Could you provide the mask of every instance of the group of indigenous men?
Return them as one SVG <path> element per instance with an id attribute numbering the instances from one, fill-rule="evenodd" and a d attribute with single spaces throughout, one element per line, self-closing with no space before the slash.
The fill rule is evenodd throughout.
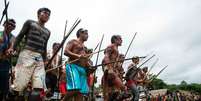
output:
<path id="1" fill-rule="evenodd" d="M 89 90 L 91 86 L 88 79 L 93 73 L 97 67 L 93 66 L 93 62 L 89 59 L 92 55 L 93 51 L 88 49 L 84 44 L 88 38 L 88 30 L 81 28 L 76 33 L 77 38 L 71 40 L 67 43 L 63 54 L 69 58 L 66 64 L 64 69 L 58 72 L 58 69 L 46 72 L 47 69 L 53 68 L 57 68 L 57 67 L 62 60 L 59 56 L 55 56 L 50 66 L 46 68 L 49 58 L 47 52 L 47 45 L 49 38 L 51 34 L 49 30 L 45 27 L 45 24 L 49 19 L 51 12 L 48 8 L 40 8 L 37 13 L 38 21 L 28 20 L 25 22 L 21 30 L 16 38 L 10 33 L 15 29 L 16 23 L 14 19 L 8 19 L 3 23 L 4 30 L 0 32 L 0 101 L 43 101 L 45 97 L 43 96 L 49 97 L 53 96 L 53 94 L 56 88 L 60 90 L 63 94 L 62 101 L 80 101 L 87 100 L 87 96 L 89 96 Z M 102 78 L 102 82 L 104 101 L 123 101 L 127 98 L 132 97 L 133 101 L 139 101 L 139 91 L 137 87 L 140 84 L 144 84 L 146 80 L 147 72 L 147 67 L 141 69 L 137 67 L 139 61 L 139 57 L 132 58 L 132 64 L 128 68 L 127 74 L 124 71 L 123 64 L 125 57 L 124 55 L 119 53 L 118 48 L 122 43 L 122 39 L 120 35 L 113 35 L 111 39 L 111 43 L 104 51 L 104 57 L 102 61 L 102 67 L 104 74 Z M 15 53 L 19 53 L 19 54 L 16 66 L 12 69 L 10 68 L 12 67 L 10 59 Z M 52 54 L 55 54 L 56 50 L 60 47 L 61 43 L 54 43 L 52 49 L 53 50 Z M 10 69 L 14 75 L 14 79 L 12 85 L 9 83 Z M 24 48 L 19 51 L 17 47 L 24 39 Z M 130 89 L 131 94 L 127 93 Z M 60 85 L 57 85 L 59 81 Z"/>

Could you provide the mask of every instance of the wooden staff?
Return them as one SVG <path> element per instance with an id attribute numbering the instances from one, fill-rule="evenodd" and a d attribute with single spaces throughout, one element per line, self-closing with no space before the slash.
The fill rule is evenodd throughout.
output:
<path id="1" fill-rule="evenodd" d="M 94 101 L 95 100 L 94 96 L 94 92 L 95 82 L 93 80 L 92 89 L 92 97 L 91 95 L 92 99 L 90 100 Z M 101 39 L 99 47 L 99 51 L 100 51 L 104 37 L 104 33 Z M 96 64 L 94 65 L 97 65 L 99 56 L 99 52 L 98 52 L 96 60 Z M 96 78 L 96 72 L 95 70 L 93 77 Z"/>
<path id="2" fill-rule="evenodd" d="M 128 58 L 123 60 L 113 61 L 108 63 L 102 64 L 97 65 L 93 66 L 93 68 L 106 65 L 111 64 L 118 62 L 121 62 L 131 60 L 134 58 L 132 57 L 133 58 Z M 144 56 L 142 57 L 138 57 L 141 58 L 146 58 Z"/>
<path id="3" fill-rule="evenodd" d="M 136 35 L 137 35 L 137 32 L 136 32 L 133 37 L 126 51 L 125 56 L 125 58 L 127 54 L 130 48 L 130 47 L 132 44 L 134 40 Z"/>
<path id="4" fill-rule="evenodd" d="M 130 48 L 130 47 L 132 44 L 134 40 L 136 35 L 137 35 L 137 32 L 136 32 L 133 37 L 130 43 L 129 44 L 128 48 L 127 49 L 124 57 L 126 58 L 126 56 Z M 115 64 L 114 62 L 114 67 L 116 67 L 118 63 L 117 61 Z M 119 55 L 116 60 L 118 61 L 119 59 Z"/>
<path id="5" fill-rule="evenodd" d="M 155 57 L 155 54 L 153 55 L 148 59 L 140 65 L 137 67 L 140 68 L 142 66 L 154 57 Z"/>
<path id="6" fill-rule="evenodd" d="M 4 0 L 4 3 L 5 7 L 3 11 L 2 16 L 0 21 L 0 25 L 1 24 L 4 16 L 6 15 L 6 22 L 8 20 L 8 16 L 7 11 L 9 5 L 9 1 L 8 4 L 6 0 Z"/>
<path id="7" fill-rule="evenodd" d="M 152 81 L 160 75 L 168 66 L 167 64 L 165 67 L 161 69 L 157 75 L 151 76 L 153 77 L 149 79 L 151 83 L 151 81 Z"/>
<path id="8" fill-rule="evenodd" d="M 46 66 L 46 68 L 49 67 L 52 61 L 59 51 L 63 46 L 66 40 L 70 35 L 72 32 L 77 26 L 81 21 L 82 20 L 78 18 L 73 25 L 63 40 L 62 40 L 61 44 L 51 58 L 48 62 Z"/>
<path id="9" fill-rule="evenodd" d="M 46 72 L 49 72 L 56 69 L 61 67 L 67 64 L 70 64 L 75 62 L 79 60 L 81 58 L 76 59 L 68 62 L 67 62 L 64 64 L 57 66 L 57 67 L 46 70 Z M 90 57 L 90 56 L 103 51 L 106 49 L 102 49 L 102 50 L 96 52 L 86 55 L 86 57 Z"/>
<path id="10" fill-rule="evenodd" d="M 98 48 L 99 44 L 99 42 L 93 50 L 94 51 Z M 88 58 L 90 58 L 94 55 L 92 55 Z"/>
<path id="11" fill-rule="evenodd" d="M 61 65 L 62 63 L 63 51 L 64 46 L 63 48 L 62 46 L 61 52 L 60 63 Z M 67 20 L 66 20 L 64 32 L 63 39 L 64 40 L 66 32 L 67 24 Z"/>
<path id="12" fill-rule="evenodd" d="M 100 43 L 98 43 L 94 49 L 94 51 L 97 49 Z"/>
<path id="13" fill-rule="evenodd" d="M 147 76 L 148 76 L 150 72 L 156 64 L 157 63 L 159 59 L 157 57 L 157 59 L 150 68 L 148 72 L 145 74 L 144 79 L 145 80 Z"/>
<path id="14" fill-rule="evenodd" d="M 58 74 L 57 79 L 57 87 L 59 87 L 59 83 L 62 73 L 62 72 L 60 68 L 60 67 L 59 67 L 57 73 L 58 73 L 57 76 Z M 59 62 L 59 65 L 63 64 L 62 63 L 63 53 L 63 48 L 65 47 L 62 47 L 61 50 L 61 54 L 60 58 L 58 62 Z M 67 19 L 66 21 L 64 30 L 63 39 L 64 40 L 66 32 L 67 24 Z M 59 99 L 59 94 L 58 92 L 57 99 Z"/>
<path id="15" fill-rule="evenodd" d="M 159 60 L 158 57 L 157 59 L 150 68 L 146 75 L 148 75 L 153 68 Z"/>

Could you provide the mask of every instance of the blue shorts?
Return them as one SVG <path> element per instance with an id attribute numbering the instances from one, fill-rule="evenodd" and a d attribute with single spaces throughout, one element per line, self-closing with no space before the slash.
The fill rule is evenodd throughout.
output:
<path id="1" fill-rule="evenodd" d="M 87 82 L 87 77 L 86 68 L 80 66 L 75 64 L 67 64 L 66 67 L 66 71 L 67 85 L 66 84 L 67 88 L 68 91 L 77 90 L 81 93 L 83 94 L 87 94 L 89 91 L 88 85 Z"/>

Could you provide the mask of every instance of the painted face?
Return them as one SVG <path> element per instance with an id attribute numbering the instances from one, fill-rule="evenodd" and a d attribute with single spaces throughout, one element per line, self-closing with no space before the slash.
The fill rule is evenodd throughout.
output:
<path id="1" fill-rule="evenodd" d="M 148 72 L 148 68 L 144 68 L 143 71 L 143 72 L 147 73 Z"/>
<path id="2" fill-rule="evenodd" d="M 138 58 L 136 59 L 131 60 L 134 62 L 132 63 L 139 64 L 139 59 Z"/>
<path id="3" fill-rule="evenodd" d="M 53 49 L 53 50 L 57 50 L 59 48 L 60 44 L 58 44 L 54 46 Z"/>
<path id="4" fill-rule="evenodd" d="M 48 21 L 50 16 L 50 12 L 46 11 L 41 11 L 39 15 L 38 16 L 39 20 L 41 20 L 43 22 L 47 22 Z"/>
<path id="5" fill-rule="evenodd" d="M 88 40 L 88 32 L 89 31 L 85 30 L 80 32 L 82 33 L 80 34 L 83 40 L 86 41 Z"/>
<path id="6" fill-rule="evenodd" d="M 5 29 L 9 31 L 10 32 L 15 29 L 16 26 L 15 23 L 9 22 L 8 21 L 5 25 Z"/>
<path id="7" fill-rule="evenodd" d="M 122 38 L 120 36 L 117 40 L 117 43 L 120 47 L 122 44 Z"/>
<path id="8" fill-rule="evenodd" d="M 120 55 L 119 58 L 120 60 L 124 60 L 125 58 L 125 56 L 124 55 Z"/>

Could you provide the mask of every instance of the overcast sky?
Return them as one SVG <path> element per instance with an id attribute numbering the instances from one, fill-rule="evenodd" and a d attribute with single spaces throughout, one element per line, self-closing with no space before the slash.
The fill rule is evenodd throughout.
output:
<path id="1" fill-rule="evenodd" d="M 188 83 L 201 83 L 201 53 L 201 33 L 201 0 L 10 0 L 10 4 L 8 10 L 8 16 L 15 19 L 17 23 L 16 29 L 13 33 L 17 35 L 22 27 L 23 23 L 28 19 L 37 20 L 37 10 L 42 7 L 47 7 L 52 10 L 50 19 L 46 25 L 51 31 L 51 36 L 48 45 L 48 49 L 50 49 L 53 42 L 61 42 L 64 31 L 65 20 L 68 20 L 68 30 L 72 25 L 72 24 L 79 16 L 82 20 L 78 27 L 72 34 L 67 41 L 71 39 L 76 38 L 75 33 L 78 28 L 85 28 L 89 30 L 89 38 L 87 43 L 86 41 L 86 46 L 87 46 L 93 49 L 100 40 L 103 33 L 105 36 L 102 48 L 104 48 L 110 43 L 110 39 L 113 34 L 118 34 L 122 35 L 123 43 L 119 49 L 121 53 L 125 53 L 128 46 L 134 33 L 138 32 L 136 37 L 127 56 L 127 57 L 131 57 L 135 55 L 143 56 L 149 53 L 157 55 L 146 65 L 149 66 L 159 57 L 159 61 L 151 72 L 157 74 L 166 64 L 169 67 L 158 77 L 170 84 L 175 83 L 177 84 L 184 80 Z M 2 12 L 4 8 L 4 0 L 0 0 L 0 12 Z M 102 74 L 100 67 L 97 73 L 99 77 L 98 81 L 100 84 L 100 78 Z M 100 54 L 99 64 L 102 59 L 103 53 Z M 125 66 L 131 62 L 125 62 Z M 2 25 L 0 28 L 2 31 Z"/>

